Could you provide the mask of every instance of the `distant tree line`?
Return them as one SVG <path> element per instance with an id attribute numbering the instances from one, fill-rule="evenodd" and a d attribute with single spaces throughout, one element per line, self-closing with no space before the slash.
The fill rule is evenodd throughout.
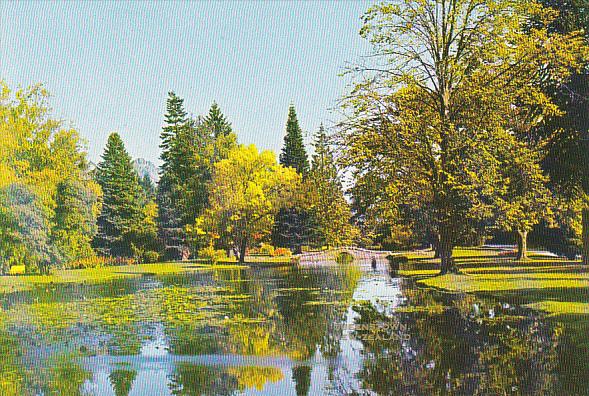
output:
<path id="1" fill-rule="evenodd" d="M 77 132 L 51 117 L 47 102 L 48 94 L 40 85 L 12 93 L 3 82 L 0 100 L 0 127 L 5 138 L 0 151 L 0 271 L 5 273 L 14 265 L 25 265 L 29 272 L 46 272 L 49 268 L 67 266 L 82 260 L 91 263 L 94 256 L 132 258 L 137 261 L 180 260 L 195 258 L 206 249 L 221 250 L 244 261 L 247 250 L 264 242 L 299 251 L 303 245 L 315 247 L 348 243 L 353 236 L 350 208 L 344 197 L 335 162 L 323 126 L 317 134 L 314 144 L 315 154 L 310 165 L 293 105 L 289 110 L 284 148 L 278 163 L 274 154 L 268 151 L 259 152 L 254 146 L 240 146 L 230 124 L 215 102 L 205 117 L 188 117 L 181 98 L 171 91 L 166 102 L 165 126 L 161 130 L 161 164 L 159 181 L 156 186 L 148 175 L 139 175 L 120 135 L 115 133 L 110 134 L 100 161 L 95 167 L 87 160 L 84 145 Z"/>

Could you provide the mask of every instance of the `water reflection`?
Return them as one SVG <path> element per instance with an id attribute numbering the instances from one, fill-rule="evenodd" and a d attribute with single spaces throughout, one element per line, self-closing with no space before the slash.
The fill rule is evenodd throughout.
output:
<path id="1" fill-rule="evenodd" d="M 448 295 L 416 288 L 411 282 L 370 268 L 370 261 L 364 265 L 331 265 L 327 267 L 240 269 L 200 272 L 185 276 L 147 277 L 95 285 L 74 285 L 3 296 L 0 314 L 0 395 L 98 394 L 103 395 L 199 395 L 278 394 L 284 395 L 359 394 L 588 394 L 587 352 L 580 332 L 571 332 L 569 326 L 539 316 L 535 312 L 498 301 L 477 299 L 472 296 Z M 576 350 L 577 366 L 562 363 L 573 355 Z"/>

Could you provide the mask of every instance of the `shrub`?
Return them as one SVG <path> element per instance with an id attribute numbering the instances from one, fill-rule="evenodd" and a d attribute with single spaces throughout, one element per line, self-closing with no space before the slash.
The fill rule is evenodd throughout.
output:
<path id="1" fill-rule="evenodd" d="M 225 251 L 221 250 L 216 250 L 211 242 L 207 247 L 203 248 L 198 251 L 198 257 L 203 259 L 208 260 L 215 266 L 219 261 L 228 259 L 225 253 Z"/>
<path id="2" fill-rule="evenodd" d="M 20 275 L 24 274 L 26 269 L 25 265 L 15 265 L 11 266 L 9 271 L 9 275 Z"/>
<path id="3" fill-rule="evenodd" d="M 108 266 L 134 265 L 136 262 L 133 258 L 117 257 L 111 257 L 95 256 L 93 257 L 84 258 L 69 262 L 65 266 L 66 269 L 75 269 L 98 268 Z"/>
<path id="4" fill-rule="evenodd" d="M 95 256 L 93 257 L 83 258 L 69 262 L 64 266 L 68 269 L 75 269 L 96 268 L 106 266 L 108 265 L 107 262 L 108 259 L 105 257 L 101 257 Z"/>
<path id="5" fill-rule="evenodd" d="M 354 260 L 354 256 L 348 252 L 341 252 L 337 254 L 336 258 L 336 262 L 339 264 L 351 264 Z"/>
<path id="6" fill-rule="evenodd" d="M 159 253 L 155 251 L 146 251 L 143 256 L 143 261 L 146 263 L 154 263 L 159 261 L 160 257 Z"/>
<path id="7" fill-rule="evenodd" d="M 390 268 L 393 271 L 397 271 L 401 268 L 400 267 L 401 264 L 405 264 L 409 262 L 409 258 L 407 256 L 399 255 L 389 255 L 385 258 L 388 260 Z"/>
<path id="8" fill-rule="evenodd" d="M 273 256 L 275 252 L 275 248 L 271 245 L 270 244 L 262 243 L 260 246 L 259 251 L 261 255 Z"/>
<path id="9" fill-rule="evenodd" d="M 276 256 L 292 257 L 292 252 L 290 249 L 286 248 L 276 248 L 273 255 Z"/>

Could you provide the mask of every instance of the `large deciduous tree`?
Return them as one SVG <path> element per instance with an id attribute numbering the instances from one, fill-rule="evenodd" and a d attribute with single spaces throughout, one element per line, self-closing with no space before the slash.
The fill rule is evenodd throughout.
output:
<path id="1" fill-rule="evenodd" d="M 573 71 L 567 80 L 547 79 L 543 84 L 544 90 L 559 107 L 561 112 L 550 117 L 537 130 L 548 140 L 546 154 L 543 164 L 551 179 L 551 186 L 560 194 L 577 205 L 582 213 L 582 226 L 581 237 L 583 249 L 583 263 L 589 266 L 589 53 L 587 49 L 589 44 L 589 1 L 585 0 L 564 1 L 560 0 L 541 0 L 541 3 L 558 11 L 558 17 L 549 24 L 549 28 L 562 34 L 584 33 L 585 49 L 585 59 L 582 67 Z"/>
<path id="2" fill-rule="evenodd" d="M 402 0 L 371 7 L 365 15 L 361 34 L 373 44 L 373 63 L 353 68 L 359 79 L 344 105 L 350 118 L 343 123 L 339 137 L 344 149 L 344 161 L 359 179 L 380 172 L 379 178 L 386 180 L 387 205 L 394 211 L 402 205 L 415 206 L 427 213 L 432 230 L 438 235 L 442 274 L 454 270 L 452 249 L 465 232 L 481 220 L 492 216 L 494 196 L 503 176 L 499 154 L 503 148 L 515 145 L 519 136 L 512 120 L 524 121 L 529 128 L 557 110 L 537 84 L 549 63 L 560 79 L 570 73 L 570 66 L 575 67 L 581 42 L 577 34 L 565 35 L 552 32 L 542 26 L 529 28 L 532 21 L 553 19 L 554 13 L 533 2 L 518 2 L 506 0 Z"/>
<path id="3" fill-rule="evenodd" d="M 277 164 L 275 156 L 271 151 L 258 152 L 257 148 L 252 145 L 247 147 L 241 146 L 231 151 L 227 158 L 215 164 L 211 185 L 209 207 L 197 221 L 195 227 L 195 233 L 208 235 L 226 248 L 236 247 L 239 252 L 239 261 L 244 262 L 247 248 L 256 242 L 261 240 L 270 233 L 276 213 L 291 199 L 296 188 L 300 181 L 300 176 L 292 169 Z"/>
<path id="4" fill-rule="evenodd" d="M 39 269 L 46 271 L 49 267 L 94 254 L 89 243 L 96 231 L 96 219 L 100 206 L 101 188 L 91 179 L 83 142 L 75 130 L 63 127 L 63 123 L 51 117 L 47 99 L 49 94 L 42 86 L 38 85 L 12 92 L 5 83 L 0 82 L 0 134 L 3 140 L 0 146 L 0 211 L 3 217 L 0 226 L 2 241 L 0 248 L 0 264 L 6 269 L 15 264 L 25 264 L 28 271 Z"/>

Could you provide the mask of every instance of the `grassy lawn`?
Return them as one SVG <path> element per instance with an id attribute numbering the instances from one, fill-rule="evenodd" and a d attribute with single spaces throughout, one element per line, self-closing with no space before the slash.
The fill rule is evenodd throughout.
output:
<path id="1" fill-rule="evenodd" d="M 246 263 L 242 266 L 234 260 L 222 261 L 215 265 L 205 261 L 197 260 L 193 262 L 170 262 L 121 266 L 113 266 L 87 269 L 65 270 L 55 270 L 49 275 L 14 275 L 0 276 L 0 293 L 28 290 L 38 286 L 68 283 L 87 283 L 108 281 L 108 280 L 147 275 L 164 275 L 203 270 L 245 268 L 251 265 L 258 266 L 276 266 L 289 264 L 292 262 L 290 257 L 252 256 L 246 258 Z"/>
<path id="2" fill-rule="evenodd" d="M 101 282 L 119 278 L 134 277 L 146 275 L 161 275 L 174 274 L 193 271 L 216 269 L 242 268 L 245 267 L 234 263 L 221 263 L 214 266 L 205 263 L 183 262 L 169 262 L 165 263 L 143 264 L 121 266 L 115 266 L 87 269 L 65 270 L 55 270 L 49 275 L 34 275 L 0 276 L 0 293 L 28 290 L 33 289 L 34 287 L 53 284 L 74 283 L 84 283 Z"/>
<path id="3" fill-rule="evenodd" d="M 407 269 L 400 271 L 401 275 L 414 277 L 419 285 L 440 289 L 451 292 L 472 293 L 500 298 L 501 300 L 528 306 L 546 312 L 550 315 L 589 315 L 589 268 L 576 262 L 537 255 L 533 255 L 531 260 L 519 262 L 511 258 L 499 256 L 499 251 L 484 249 L 458 249 L 455 252 L 456 262 L 462 273 L 438 276 L 439 269 L 431 267 L 435 262 L 431 256 L 412 258 Z"/>

